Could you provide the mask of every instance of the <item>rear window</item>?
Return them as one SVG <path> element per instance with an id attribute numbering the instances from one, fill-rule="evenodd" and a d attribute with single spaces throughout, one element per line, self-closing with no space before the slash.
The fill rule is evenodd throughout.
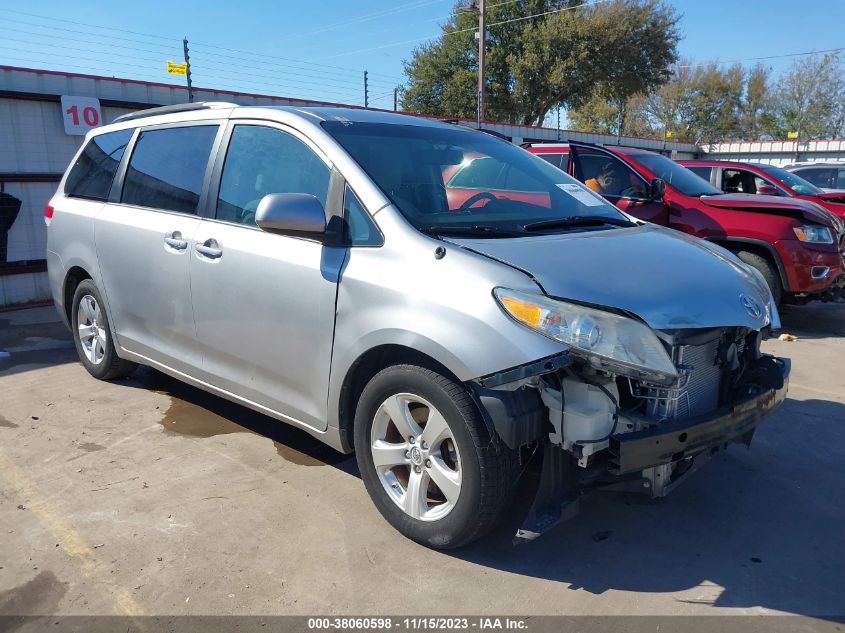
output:
<path id="1" fill-rule="evenodd" d="M 175 127 L 142 132 L 135 144 L 124 181 L 122 203 L 192 214 L 196 213 L 212 145 L 218 130 L 218 125 Z"/>
<path id="2" fill-rule="evenodd" d="M 64 193 L 68 196 L 104 201 L 108 199 L 111 187 L 121 159 L 125 149 L 133 133 L 132 128 L 98 135 L 90 140 L 71 169 L 65 183 Z"/>

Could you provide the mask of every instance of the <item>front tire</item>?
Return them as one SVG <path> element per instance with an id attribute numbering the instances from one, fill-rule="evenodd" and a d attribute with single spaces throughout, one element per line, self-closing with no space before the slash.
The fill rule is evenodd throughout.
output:
<path id="1" fill-rule="evenodd" d="M 75 346 L 82 364 L 93 377 L 103 380 L 109 380 L 127 376 L 138 366 L 130 361 L 122 359 L 117 355 L 108 319 L 99 290 L 91 279 L 85 279 L 77 286 L 72 300 L 71 319 Z"/>
<path id="2" fill-rule="evenodd" d="M 775 305 L 779 307 L 782 301 L 783 295 L 783 289 L 777 269 L 765 258 L 753 252 L 742 250 L 734 252 L 738 258 L 745 263 L 757 269 L 764 277 L 772 293 Z"/>
<path id="3" fill-rule="evenodd" d="M 413 365 L 400 365 L 387 368 L 372 378 L 361 394 L 355 415 L 355 451 L 362 479 L 375 505 L 388 522 L 410 539 L 433 548 L 446 549 L 460 547 L 480 537 L 495 525 L 513 490 L 516 459 L 514 453 L 491 436 L 474 402 L 464 387 L 433 371 Z"/>

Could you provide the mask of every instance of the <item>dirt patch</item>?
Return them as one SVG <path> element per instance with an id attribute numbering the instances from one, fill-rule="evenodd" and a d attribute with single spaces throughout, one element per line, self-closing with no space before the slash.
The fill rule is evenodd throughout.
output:
<path id="1" fill-rule="evenodd" d="M 68 584 L 58 580 L 51 571 L 41 571 L 31 580 L 15 588 L 0 593 L 0 615 L 39 615 L 50 614 L 55 612 L 61 599 L 67 591 Z"/>
<path id="2" fill-rule="evenodd" d="M 13 428 L 18 428 L 19 425 L 10 421 L 6 419 L 2 416 L 0 416 L 0 427 Z"/>
<path id="3" fill-rule="evenodd" d="M 140 368 L 126 384 L 155 391 L 169 397 L 170 403 L 159 422 L 166 432 L 191 437 L 204 438 L 237 433 L 252 433 L 271 439 L 278 455 L 291 463 L 303 466 L 315 466 L 336 465 L 351 458 L 339 453 L 301 430 L 235 403 L 213 395 L 149 368 Z"/>

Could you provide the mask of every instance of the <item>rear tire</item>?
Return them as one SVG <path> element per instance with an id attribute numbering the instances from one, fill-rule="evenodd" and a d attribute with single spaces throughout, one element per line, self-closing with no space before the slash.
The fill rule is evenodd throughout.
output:
<path id="1" fill-rule="evenodd" d="M 771 291 L 776 306 L 780 306 L 783 296 L 783 289 L 778 271 L 770 261 L 756 253 L 743 250 L 734 251 L 738 258 L 745 263 L 757 269 L 764 277 Z"/>
<path id="2" fill-rule="evenodd" d="M 99 290 L 91 279 L 84 279 L 77 287 L 73 296 L 70 320 L 75 346 L 82 364 L 93 377 L 103 380 L 110 380 L 127 376 L 137 367 L 136 363 L 120 358 L 117 354 L 105 309 Z"/>
<path id="3" fill-rule="evenodd" d="M 362 479 L 375 505 L 386 520 L 405 536 L 421 544 L 438 549 L 457 548 L 481 537 L 497 523 L 502 511 L 510 501 L 516 477 L 517 455 L 491 436 L 474 401 L 464 387 L 433 371 L 413 365 L 398 365 L 383 370 L 370 380 L 360 396 L 355 415 L 355 451 Z"/>

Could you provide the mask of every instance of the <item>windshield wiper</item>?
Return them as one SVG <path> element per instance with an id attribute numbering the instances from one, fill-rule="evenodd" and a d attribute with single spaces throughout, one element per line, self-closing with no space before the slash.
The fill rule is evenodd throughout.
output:
<path id="1" fill-rule="evenodd" d="M 529 223 L 523 226 L 524 231 L 533 231 L 548 228 L 584 226 L 599 226 L 607 224 L 622 227 L 630 227 L 637 226 L 637 223 L 631 221 L 625 218 L 618 218 L 603 216 L 571 216 L 571 217 L 551 219 Z"/>
<path id="2" fill-rule="evenodd" d="M 419 227 L 419 230 L 424 233 L 439 235 L 464 235 L 490 237 L 524 237 L 524 233 L 520 231 L 504 229 L 489 226 L 479 225 L 466 226 L 456 225 L 431 225 Z"/>

